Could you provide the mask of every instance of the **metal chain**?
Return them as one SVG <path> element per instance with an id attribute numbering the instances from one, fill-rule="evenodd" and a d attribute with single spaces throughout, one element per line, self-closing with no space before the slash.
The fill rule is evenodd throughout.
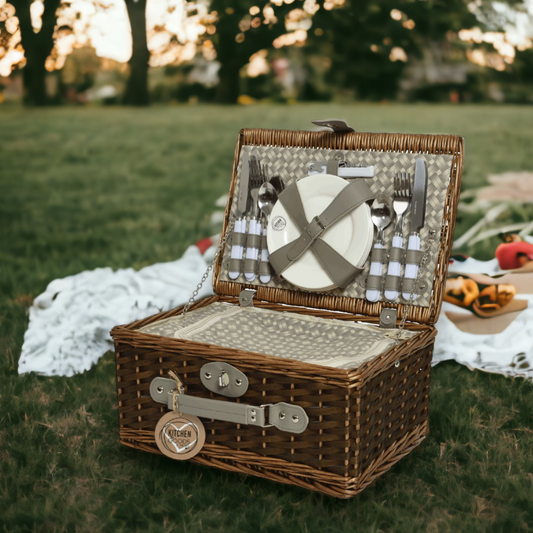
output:
<path id="1" fill-rule="evenodd" d="M 427 261 L 431 247 L 436 235 L 436 231 L 430 230 L 426 249 L 421 260 L 420 267 L 418 268 L 417 275 L 414 282 L 410 297 L 405 307 L 403 315 L 398 327 L 396 337 L 396 341 L 398 342 L 401 340 L 402 332 L 404 328 L 410 311 L 413 304 L 415 300 L 415 295 L 417 294 L 420 277 L 421 267 L 425 265 Z"/>
<path id="2" fill-rule="evenodd" d="M 211 263 L 206 270 L 196 288 L 193 292 L 190 298 L 183 308 L 183 311 L 180 317 L 183 318 L 190 308 L 194 302 L 197 296 L 203 285 L 207 279 L 216 262 L 230 235 L 232 234 L 234 225 L 234 221 L 231 221 L 229 224 L 225 234 L 222 237 L 219 243 L 219 245 Z"/>

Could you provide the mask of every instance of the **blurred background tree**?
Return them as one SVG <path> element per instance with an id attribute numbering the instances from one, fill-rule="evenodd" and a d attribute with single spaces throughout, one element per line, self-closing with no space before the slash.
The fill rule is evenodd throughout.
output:
<path id="1" fill-rule="evenodd" d="M 46 0 L 40 15 L 40 24 L 32 25 L 32 0 L 13 0 L 11 3 L 15 10 L 20 28 L 20 42 L 24 50 L 25 62 L 23 70 L 24 102 L 30 105 L 45 105 L 47 101 L 45 82 L 46 69 L 45 64 L 48 57 L 51 53 L 54 45 L 54 33 L 56 26 L 56 12 L 62 0 Z M 33 8 L 35 18 L 39 17 Z"/>
<path id="2" fill-rule="evenodd" d="M 124 98 L 125 104 L 143 106 L 149 104 L 148 85 L 148 73 L 150 53 L 147 44 L 146 17 L 146 0 L 125 0 L 131 28 L 132 46 L 131 57 L 129 61 L 130 73 L 127 84 Z"/>
<path id="3" fill-rule="evenodd" d="M 144 106 L 151 101 L 216 101 L 222 103 L 249 103 L 259 100 L 281 101 L 312 100 L 365 100 L 494 101 L 533 102 L 530 86 L 532 75 L 533 0 L 498 2 L 481 0 L 203 0 L 15 0 L 11 3 L 0 0 L 0 69 L 6 97 L 15 92 L 16 79 L 22 75 L 26 103 L 37 105 L 65 101 L 81 103 L 96 100 Z M 74 51 L 86 48 L 95 52 L 76 55 L 78 79 L 65 85 L 65 75 L 57 77 Z M 81 65 L 83 56 L 89 61 L 86 70 Z M 95 69 L 95 59 L 102 63 Z"/>

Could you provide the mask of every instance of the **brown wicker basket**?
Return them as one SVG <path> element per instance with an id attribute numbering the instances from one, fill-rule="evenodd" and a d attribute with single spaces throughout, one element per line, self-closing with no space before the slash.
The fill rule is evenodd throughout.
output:
<path id="1" fill-rule="evenodd" d="M 342 498 L 353 497 L 419 444 L 427 434 L 431 355 L 436 331 L 433 325 L 440 311 L 458 201 L 464 150 L 463 138 L 455 136 L 354 133 L 302 132 L 250 129 L 241 131 L 238 141 L 224 231 L 228 226 L 241 149 L 246 145 L 263 146 L 325 148 L 382 152 L 406 152 L 418 154 L 445 154 L 453 156 L 441 227 L 441 238 L 429 307 L 373 303 L 360 299 L 259 286 L 253 303 L 256 308 L 289 312 L 329 319 L 377 324 L 383 308 L 397 308 L 399 321 L 408 310 L 404 329 L 417 333 L 355 369 L 340 369 L 192 341 L 143 333 L 138 330 L 155 322 L 181 314 L 183 307 L 112 329 L 116 352 L 120 439 L 122 444 L 153 453 L 160 453 L 155 441 L 154 428 L 167 409 L 150 397 L 150 384 L 155 377 L 166 377 L 170 370 L 179 376 L 188 395 L 261 405 L 284 402 L 302 407 L 309 415 L 309 427 L 301 434 L 285 433 L 274 427 L 265 428 L 212 420 L 203 420 L 207 433 L 204 448 L 191 461 L 294 485 Z M 199 376 L 203 364 L 223 360 L 247 375 L 250 385 L 246 393 L 236 400 L 222 398 L 206 389 Z M 215 296 L 201 300 L 192 306 L 191 311 L 220 301 L 238 305 L 238 297 L 245 284 L 221 280 L 222 256 L 214 269 Z"/>

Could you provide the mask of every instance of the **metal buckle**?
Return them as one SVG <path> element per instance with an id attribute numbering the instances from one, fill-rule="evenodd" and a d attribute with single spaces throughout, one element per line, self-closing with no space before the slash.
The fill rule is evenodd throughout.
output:
<path id="1" fill-rule="evenodd" d="M 312 220 L 305 229 L 305 233 L 309 236 L 311 244 L 318 238 L 322 235 L 326 228 L 324 224 L 321 220 L 317 214 Z"/>
<path id="2" fill-rule="evenodd" d="M 265 421 L 270 420 L 270 408 L 267 412 L 266 410 L 267 406 L 269 408 L 273 406 L 275 404 L 268 403 L 270 404 L 263 404 L 258 407 L 261 408 L 265 410 Z M 261 427 L 266 428 L 274 427 L 274 425 L 269 423 Z"/>

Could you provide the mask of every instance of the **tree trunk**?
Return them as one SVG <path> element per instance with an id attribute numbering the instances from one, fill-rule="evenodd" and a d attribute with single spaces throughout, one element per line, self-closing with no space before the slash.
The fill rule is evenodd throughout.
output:
<path id="1" fill-rule="evenodd" d="M 146 20 L 146 4 L 147 0 L 126 0 L 126 4 L 131 26 L 132 38 L 132 55 L 129 62 L 130 68 L 130 76 L 128 80 L 125 95 L 125 104 L 137 106 L 145 106 L 149 104 L 148 86 L 148 71 L 150 54 L 147 47 Z"/>
<path id="2" fill-rule="evenodd" d="M 228 63 L 222 63 L 218 73 L 219 81 L 216 91 L 216 100 L 218 103 L 229 104 L 235 104 L 240 94 L 240 66 L 232 62 Z"/>
<path id="3" fill-rule="evenodd" d="M 19 19 L 21 35 L 21 43 L 25 52 L 26 64 L 23 70 L 24 102 L 26 105 L 45 106 L 48 102 L 45 85 L 45 77 L 46 73 L 45 64 L 46 60 L 50 54 L 54 45 L 54 33 L 56 22 L 56 12 L 62 0 L 44 0 L 44 12 L 42 16 L 42 27 L 38 33 L 34 32 L 31 22 L 30 6 L 33 0 L 12 0 L 12 4 L 16 10 L 16 15 Z"/>

